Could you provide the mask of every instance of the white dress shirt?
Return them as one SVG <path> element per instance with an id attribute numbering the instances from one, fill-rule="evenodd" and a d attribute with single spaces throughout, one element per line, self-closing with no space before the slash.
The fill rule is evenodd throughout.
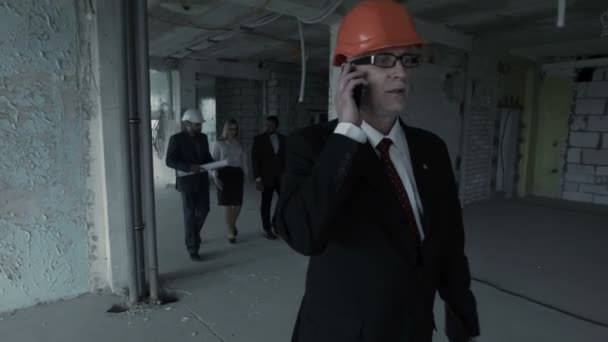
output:
<path id="1" fill-rule="evenodd" d="M 417 188 L 414 175 L 406 137 L 399 120 L 396 120 L 394 125 L 388 135 L 384 135 L 368 124 L 364 121 L 360 127 L 350 123 L 339 123 L 333 133 L 344 135 L 360 143 L 366 143 L 369 141 L 379 158 L 381 153 L 375 148 L 383 138 L 389 138 L 393 143 L 390 147 L 389 152 L 390 158 L 396 169 L 403 184 L 413 209 L 418 229 L 422 240 L 424 240 L 424 233 L 421 222 L 421 217 L 423 210 Z"/>
<path id="2" fill-rule="evenodd" d="M 271 143 L 275 154 L 277 154 L 279 149 L 279 142 L 277 133 L 271 133 L 270 136 Z"/>

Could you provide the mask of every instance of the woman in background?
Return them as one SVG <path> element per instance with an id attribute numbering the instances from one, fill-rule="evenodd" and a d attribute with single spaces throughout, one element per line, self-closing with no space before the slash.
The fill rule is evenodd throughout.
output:
<path id="1" fill-rule="evenodd" d="M 235 244 L 238 233 L 236 222 L 240 213 L 243 200 L 243 194 L 245 177 L 247 168 L 246 156 L 239 141 L 239 127 L 238 122 L 234 119 L 229 119 L 224 126 L 222 136 L 223 140 L 218 140 L 214 146 L 212 153 L 213 158 L 217 161 L 224 160 L 228 160 L 228 166 L 218 169 L 213 172 L 213 176 L 217 189 L 218 205 L 223 206 L 225 210 L 225 221 L 228 232 L 227 238 L 230 243 Z"/>

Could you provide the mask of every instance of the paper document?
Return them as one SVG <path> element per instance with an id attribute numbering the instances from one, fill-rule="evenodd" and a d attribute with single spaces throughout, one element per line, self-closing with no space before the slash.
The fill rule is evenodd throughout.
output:
<path id="1" fill-rule="evenodd" d="M 228 161 L 227 159 L 219 161 L 205 164 L 201 165 L 199 165 L 207 171 L 212 171 L 216 169 L 228 166 Z M 195 172 L 185 172 L 177 170 L 177 175 L 180 177 L 196 174 Z"/>
<path id="2" fill-rule="evenodd" d="M 228 166 L 228 161 L 227 159 L 219 161 L 201 165 L 205 170 L 210 171 L 220 168 Z"/>

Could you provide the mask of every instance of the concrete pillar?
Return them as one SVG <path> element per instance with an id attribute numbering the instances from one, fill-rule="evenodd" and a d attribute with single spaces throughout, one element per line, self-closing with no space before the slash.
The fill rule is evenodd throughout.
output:
<path id="1" fill-rule="evenodd" d="M 120 94 L 126 92 L 126 86 L 123 79 L 124 63 L 120 48 L 123 43 L 120 21 L 120 8 L 122 1 L 118 0 L 98 1 L 94 37 L 96 46 L 94 50 L 93 67 L 98 84 L 98 104 L 101 115 L 101 144 L 100 151 L 103 174 L 100 181 L 103 185 L 103 190 L 100 194 L 104 201 L 103 212 L 105 227 L 105 231 L 107 266 L 107 282 L 112 290 L 116 291 L 127 286 L 128 273 L 127 256 L 126 229 L 130 229 L 130 223 L 127 216 L 128 198 L 126 190 L 129 185 L 129 181 L 123 177 L 126 166 L 122 161 L 121 153 L 116 151 L 124 151 L 128 145 L 128 141 L 124 140 L 120 133 L 122 125 L 126 123 L 124 115 L 125 106 L 120 101 Z"/>
<path id="2" fill-rule="evenodd" d="M 172 98 L 174 118 L 176 124 L 179 128 L 179 123 L 181 120 L 181 110 L 182 106 L 181 95 L 181 79 L 179 70 L 172 70 L 171 73 Z"/>
<path id="3" fill-rule="evenodd" d="M 336 46 L 337 40 L 337 35 L 339 27 L 340 22 L 337 21 L 330 24 L 330 52 L 329 61 L 330 65 L 329 72 L 329 85 L 328 89 L 329 94 L 328 103 L 328 120 L 333 120 L 337 118 L 337 114 L 335 110 L 334 100 L 335 90 L 336 83 L 338 79 L 340 71 L 340 68 L 334 67 L 333 64 L 333 56 L 334 50 Z"/>
<path id="4" fill-rule="evenodd" d="M 177 116 L 181 118 L 181 114 L 188 108 L 197 108 L 196 89 L 196 73 L 198 69 L 197 61 L 187 60 L 181 60 L 179 63 L 179 73 L 180 95 L 180 110 Z"/>

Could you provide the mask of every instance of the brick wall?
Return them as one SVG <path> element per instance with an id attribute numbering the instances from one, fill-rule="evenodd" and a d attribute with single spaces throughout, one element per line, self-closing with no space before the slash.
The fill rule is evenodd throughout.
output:
<path id="1" fill-rule="evenodd" d="M 249 157 L 254 136 L 259 133 L 259 127 L 261 127 L 262 115 L 262 98 L 263 94 L 262 89 L 263 81 L 247 80 L 217 77 L 215 83 L 217 136 L 220 137 L 225 123 L 228 119 L 233 118 L 239 122 L 240 128 L 240 140 Z"/>
<path id="2" fill-rule="evenodd" d="M 599 68 L 594 71 L 591 81 L 577 82 L 574 93 L 575 99 L 570 121 L 570 130 L 565 171 L 563 179 L 563 199 L 601 204 L 608 204 L 608 68 Z"/>
<path id="3" fill-rule="evenodd" d="M 296 67 L 286 66 L 270 73 L 270 80 L 264 81 L 217 77 L 215 81 L 217 135 L 220 136 L 226 121 L 231 118 L 237 119 L 241 129 L 241 141 L 249 156 L 254 137 L 264 129 L 264 118 L 269 115 L 278 115 L 280 122 L 280 132 L 287 134 L 295 129 L 309 125 L 312 117 L 319 113 L 327 113 L 327 97 L 328 77 L 314 74 L 308 75 L 306 81 L 306 90 L 303 103 L 298 102 L 300 86 L 300 74 Z"/>
<path id="4" fill-rule="evenodd" d="M 295 129 L 309 125 L 312 119 L 314 120 L 316 115 L 320 113 L 327 114 L 328 100 L 328 77 L 313 74 L 307 75 L 304 99 L 303 103 L 298 102 L 300 87 L 300 73 L 297 69 L 292 71 L 272 72 L 270 80 L 266 82 L 267 110 L 268 115 L 276 115 L 279 117 L 281 124 L 280 130 L 285 133 L 289 133 Z"/>
<path id="5" fill-rule="evenodd" d="M 491 162 L 494 133 L 494 122 L 496 115 L 496 101 L 498 81 L 497 76 L 497 59 L 485 53 L 475 53 L 484 50 L 480 48 L 470 54 L 468 65 L 470 72 L 468 90 L 468 103 L 465 109 L 465 131 L 464 154 L 462 169 L 463 177 L 460 189 L 462 202 L 466 204 L 489 199 L 491 192 L 490 188 L 491 182 L 492 167 Z"/>

